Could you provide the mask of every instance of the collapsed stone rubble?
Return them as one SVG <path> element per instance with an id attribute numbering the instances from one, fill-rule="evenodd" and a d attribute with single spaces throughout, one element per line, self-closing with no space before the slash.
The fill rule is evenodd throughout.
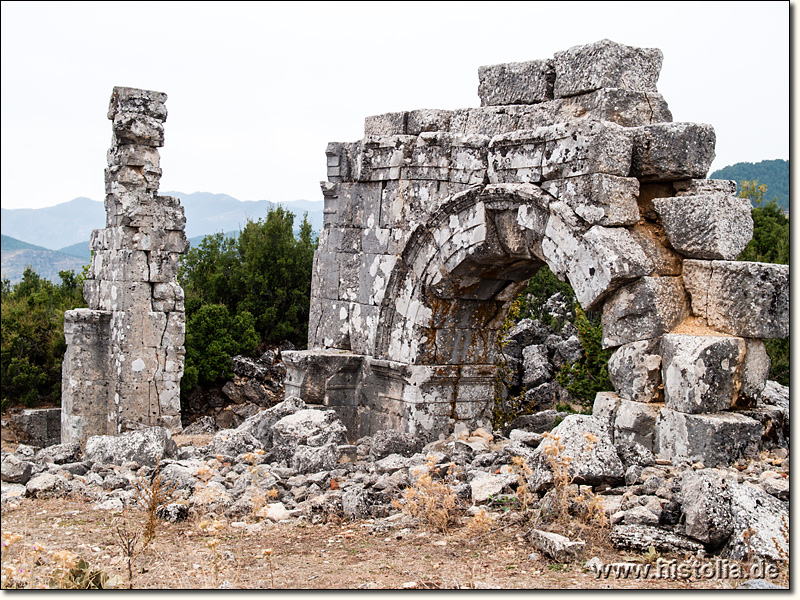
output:
<path id="1" fill-rule="evenodd" d="M 615 349 L 609 368 L 615 391 L 599 396 L 594 406 L 610 415 L 616 434 L 665 459 L 723 466 L 756 452 L 762 421 L 749 411 L 765 384 L 769 364 L 761 339 L 788 336 L 788 266 L 734 261 L 753 235 L 749 201 L 736 197 L 736 183 L 704 179 L 714 157 L 715 134 L 710 124 L 675 123 L 656 85 L 663 58 L 660 50 L 633 48 L 605 40 L 556 53 L 552 59 L 481 67 L 479 74 L 480 108 L 449 110 L 417 110 L 367 117 L 363 140 L 329 144 L 326 150 L 328 181 L 322 183 L 325 219 L 314 261 L 308 351 L 286 353 L 286 394 L 337 410 L 352 440 L 385 429 L 400 429 L 429 442 L 458 425 L 488 428 L 499 351 L 496 339 L 510 306 L 529 278 L 544 264 L 572 286 L 583 309 L 602 312 L 603 346 Z M 525 383 L 533 389 L 548 376 L 543 348 L 526 349 Z"/>
<path id="2" fill-rule="evenodd" d="M 470 516 L 484 509 L 505 511 L 523 483 L 531 493 L 526 510 L 539 512 L 537 531 L 531 533 L 530 544 L 560 561 L 580 558 L 584 543 L 546 531 L 552 515 L 561 510 L 578 519 L 587 508 L 576 499 L 591 486 L 610 525 L 609 538 L 620 549 L 650 550 L 695 556 L 709 553 L 741 560 L 757 557 L 780 561 L 779 548 L 786 548 L 780 529 L 789 507 L 788 449 L 767 439 L 760 441 L 760 456 L 751 460 L 739 459 L 734 466 L 714 468 L 698 463 L 675 463 L 655 457 L 649 449 L 614 430 L 613 412 L 567 416 L 553 428 L 556 415 L 552 410 L 522 418 L 506 437 L 457 425 L 454 433 L 423 446 L 416 435 L 385 429 L 348 445 L 345 439 L 346 428 L 333 410 L 312 409 L 294 396 L 252 416 L 236 428 L 182 440 L 180 448 L 166 428 L 152 427 L 112 436 L 89 436 L 83 451 L 78 441 L 38 449 L 20 444 L 14 453 L 2 451 L 1 503 L 4 511 L 11 510 L 24 498 L 70 497 L 89 501 L 96 510 L 118 511 L 136 505 L 132 485 L 152 480 L 157 468 L 164 484 L 175 489 L 175 501 L 158 511 L 162 519 L 181 520 L 192 514 L 214 514 L 251 534 L 287 518 L 316 523 L 334 519 L 364 519 L 375 531 L 413 526 L 413 518 L 401 515 L 394 503 L 427 472 L 442 482 Z M 567 466 L 570 480 L 565 507 L 554 490 L 554 459 Z M 789 390 L 770 381 L 771 398 Z M 645 436 L 651 424 L 642 421 L 639 434 Z M 520 458 L 529 469 L 519 469 Z"/>
<path id="3" fill-rule="evenodd" d="M 161 173 L 158 148 L 163 146 L 166 94 L 116 86 L 107 113 L 114 129 L 106 173 L 106 228 L 93 231 L 91 238 L 92 261 L 84 283 L 84 296 L 89 308 L 66 311 L 64 327 L 67 349 L 63 363 L 61 437 L 62 443 L 85 442 L 88 436 L 119 433 L 142 426 L 165 426 L 175 433 L 181 430 L 179 385 L 184 363 L 184 293 L 177 281 L 179 255 L 188 249 L 183 209 L 176 198 L 157 195 Z"/>

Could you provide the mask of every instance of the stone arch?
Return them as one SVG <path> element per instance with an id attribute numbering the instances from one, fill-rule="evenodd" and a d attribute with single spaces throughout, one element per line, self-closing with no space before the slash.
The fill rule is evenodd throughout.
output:
<path id="1" fill-rule="evenodd" d="M 638 441 L 672 456 L 697 457 L 712 465 L 714 444 L 698 451 L 695 431 L 757 431 L 752 422 L 742 429 L 742 415 L 729 413 L 764 387 L 763 345 L 757 338 L 788 336 L 788 267 L 734 262 L 753 233 L 748 203 L 735 197 L 735 183 L 704 179 L 714 157 L 715 134 L 711 125 L 673 122 L 668 107 L 655 87 L 662 58 L 659 50 L 631 48 L 607 40 L 557 53 L 552 59 L 480 68 L 481 108 L 453 110 L 420 110 L 367 117 L 362 141 L 328 144 L 328 181 L 323 183 L 325 222 L 315 258 L 308 351 L 283 354 L 287 367 L 287 393 L 337 408 L 353 438 L 387 428 L 400 428 L 430 439 L 459 423 L 487 425 L 493 396 L 495 338 L 511 299 L 543 264 L 571 284 L 582 307 L 602 312 L 605 348 L 614 348 L 612 381 L 616 392 L 597 396 L 595 412 L 623 439 Z M 702 379 L 715 355 L 727 370 Z M 707 391 L 699 395 L 686 391 L 693 386 Z"/>

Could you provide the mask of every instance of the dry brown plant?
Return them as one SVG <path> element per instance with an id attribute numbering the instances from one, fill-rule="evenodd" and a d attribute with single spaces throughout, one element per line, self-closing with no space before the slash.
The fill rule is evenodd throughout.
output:
<path id="1" fill-rule="evenodd" d="M 429 456 L 426 466 L 428 470 L 416 480 L 414 485 L 404 489 L 400 502 L 396 499 L 391 502 L 395 508 L 400 508 L 402 512 L 416 519 L 426 526 L 438 531 L 446 533 L 452 525 L 457 524 L 464 509 L 463 505 L 449 485 L 445 482 L 434 480 L 432 475 L 435 471 L 435 460 L 434 456 Z"/>
<path id="2" fill-rule="evenodd" d="M 159 520 L 157 513 L 159 509 L 173 501 L 175 495 L 176 487 L 165 483 L 161 477 L 160 464 L 157 464 L 154 474 L 150 480 L 141 476 L 132 484 L 133 495 L 137 502 L 146 511 L 146 519 L 143 534 L 142 547 L 146 548 L 152 541 L 155 536 Z"/>

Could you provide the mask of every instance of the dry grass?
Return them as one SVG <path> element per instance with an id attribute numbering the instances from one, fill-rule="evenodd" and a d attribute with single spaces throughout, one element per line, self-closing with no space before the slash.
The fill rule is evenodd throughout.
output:
<path id="1" fill-rule="evenodd" d="M 401 499 L 392 501 L 393 506 L 400 509 L 403 513 L 412 517 L 424 525 L 440 532 L 446 532 L 454 525 L 458 523 L 465 508 L 452 489 L 446 482 L 435 480 L 432 475 L 435 471 L 435 461 L 433 457 L 429 457 L 426 465 L 427 471 L 419 477 L 415 483 L 403 491 Z M 453 464 L 448 472 L 452 474 Z"/>

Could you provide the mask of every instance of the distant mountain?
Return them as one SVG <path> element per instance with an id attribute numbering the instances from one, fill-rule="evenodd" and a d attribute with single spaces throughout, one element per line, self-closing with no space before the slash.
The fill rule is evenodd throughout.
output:
<path id="1" fill-rule="evenodd" d="M 35 209 L 0 209 L 0 232 L 5 235 L 53 250 L 88 240 L 92 229 L 104 227 L 105 221 L 104 204 L 82 196 L 73 200 L 50 207 Z"/>
<path id="2" fill-rule="evenodd" d="M 789 184 L 790 180 L 789 161 L 781 159 L 766 160 L 755 163 L 743 162 L 728 166 L 713 172 L 708 177 L 712 179 L 720 179 L 733 180 L 739 183 L 744 180 L 756 180 L 761 184 L 767 185 L 766 202 L 776 198 L 779 206 L 788 214 L 790 205 L 789 194 Z"/>
<path id="3" fill-rule="evenodd" d="M 0 263 L 2 267 L 2 278 L 10 280 L 12 284 L 20 282 L 25 269 L 29 266 L 42 277 L 57 283 L 61 281 L 58 272 L 71 270 L 80 273 L 84 265 L 88 264 L 88 260 L 39 247 L 8 236 L 1 235 L 2 245 L 0 249 Z"/>
<path id="4" fill-rule="evenodd" d="M 64 247 L 59 249 L 58 252 L 77 257 L 89 261 L 91 258 L 91 251 L 89 248 L 89 241 L 88 239 L 83 242 Z"/>
<path id="5" fill-rule="evenodd" d="M 61 249 L 66 253 L 82 257 L 88 255 L 88 241 L 91 231 L 105 226 L 105 212 L 103 203 L 86 198 L 77 198 L 72 201 L 41 209 L 1 209 L 0 220 L 0 229 L 3 234 L 52 250 Z M 266 216 L 270 206 L 275 204 L 265 200 L 255 201 L 240 201 L 228 195 L 197 192 L 190 194 L 179 192 L 163 192 L 179 199 L 184 207 L 187 220 L 186 233 L 189 238 L 220 232 L 237 231 L 246 224 L 248 219 L 257 220 Z M 317 201 L 297 200 L 279 203 L 296 215 L 295 224 L 298 228 L 303 214 L 307 212 L 313 231 L 320 232 L 323 221 L 323 202 Z"/>

